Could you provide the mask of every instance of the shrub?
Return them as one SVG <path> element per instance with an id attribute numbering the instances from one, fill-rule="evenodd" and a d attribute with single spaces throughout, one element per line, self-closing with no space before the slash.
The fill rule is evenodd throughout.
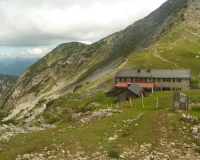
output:
<path id="1" fill-rule="evenodd" d="M 40 105 L 46 102 L 46 99 L 42 99 L 38 101 L 38 105 Z"/>
<path id="2" fill-rule="evenodd" d="M 194 111 L 200 111 L 200 106 L 193 106 L 191 110 Z"/>
<path id="3" fill-rule="evenodd" d="M 122 136 L 125 137 L 129 136 L 130 134 L 130 132 L 123 132 Z"/>
<path id="4" fill-rule="evenodd" d="M 9 123 L 13 124 L 17 124 L 15 120 L 11 119 L 6 121 L 0 122 L 0 124 L 11 124 Z"/>
<path id="5" fill-rule="evenodd" d="M 175 23 L 172 23 L 168 26 L 172 27 L 174 24 Z"/>
<path id="6" fill-rule="evenodd" d="M 114 150 L 110 150 L 109 152 L 108 150 L 108 157 L 113 158 L 119 158 L 119 153 L 118 152 Z"/>
<path id="7" fill-rule="evenodd" d="M 59 100 L 58 99 L 54 99 L 50 101 L 46 104 L 46 108 L 49 109 L 50 109 L 51 106 L 55 103 L 57 103 L 55 102 Z"/>
<path id="8" fill-rule="evenodd" d="M 76 85 L 76 86 L 73 91 L 73 93 L 77 90 L 83 86 L 81 85 Z"/>

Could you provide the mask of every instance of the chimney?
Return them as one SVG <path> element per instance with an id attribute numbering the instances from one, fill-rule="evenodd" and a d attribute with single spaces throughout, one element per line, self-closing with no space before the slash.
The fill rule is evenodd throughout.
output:
<path id="1" fill-rule="evenodd" d="M 129 86 L 133 85 L 129 82 L 128 81 L 127 87 L 131 87 Z"/>
<path id="2" fill-rule="evenodd" d="M 150 68 L 149 69 L 148 67 L 147 72 L 150 72 Z"/>
<path id="3" fill-rule="evenodd" d="M 171 67 L 172 70 L 175 68 Z"/>
<path id="4" fill-rule="evenodd" d="M 138 69 L 138 74 L 140 71 L 140 69 Z"/>

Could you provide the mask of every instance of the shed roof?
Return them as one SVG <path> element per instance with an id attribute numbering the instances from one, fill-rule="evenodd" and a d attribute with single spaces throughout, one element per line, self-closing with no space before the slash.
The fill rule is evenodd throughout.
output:
<path id="1" fill-rule="evenodd" d="M 137 95 L 138 96 L 140 96 L 144 90 L 144 89 L 140 87 L 140 86 L 136 84 L 132 84 L 132 85 L 128 87 L 117 93 L 118 94 L 122 93 L 126 90 L 128 90 Z"/>
<path id="2" fill-rule="evenodd" d="M 148 70 L 142 69 L 141 68 L 139 73 L 138 70 L 134 70 L 126 69 L 124 70 L 120 70 L 117 72 L 115 77 L 118 78 L 169 78 L 190 79 L 191 77 L 190 73 L 190 69 L 154 69 Z"/>
<path id="3" fill-rule="evenodd" d="M 128 91 L 129 90 L 135 94 L 139 96 L 141 95 L 144 90 L 144 89 L 140 87 L 140 86 L 136 84 L 132 84 L 132 85 L 128 87 Z"/>
<path id="4" fill-rule="evenodd" d="M 108 91 L 104 93 L 107 93 L 115 91 L 115 88 L 113 88 Z"/>

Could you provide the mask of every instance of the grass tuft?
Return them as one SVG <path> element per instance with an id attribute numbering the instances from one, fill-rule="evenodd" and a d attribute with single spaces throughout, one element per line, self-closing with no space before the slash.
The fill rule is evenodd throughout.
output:
<path id="1" fill-rule="evenodd" d="M 116 159 L 120 158 L 119 153 L 115 150 L 111 150 L 109 151 L 108 152 L 108 157 L 113 158 L 118 158 Z"/>

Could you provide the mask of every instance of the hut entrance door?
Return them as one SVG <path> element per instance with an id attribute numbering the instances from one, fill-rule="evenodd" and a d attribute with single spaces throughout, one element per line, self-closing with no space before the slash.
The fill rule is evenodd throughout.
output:
<path id="1" fill-rule="evenodd" d="M 131 101 L 132 99 L 132 97 L 126 97 L 126 101 Z"/>
<path id="2" fill-rule="evenodd" d="M 143 94 L 144 97 L 145 95 L 145 88 L 142 94 Z"/>

